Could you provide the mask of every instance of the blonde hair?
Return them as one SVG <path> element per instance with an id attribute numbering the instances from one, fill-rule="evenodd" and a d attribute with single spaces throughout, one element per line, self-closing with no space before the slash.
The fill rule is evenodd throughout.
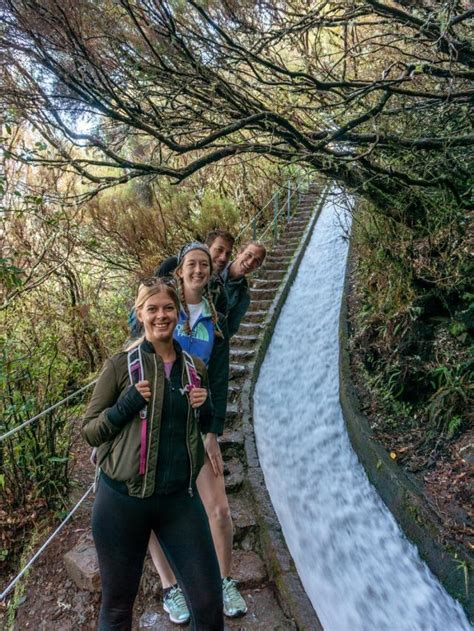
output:
<path id="1" fill-rule="evenodd" d="M 145 303 L 152 296 L 165 291 L 172 300 L 179 312 L 180 305 L 178 296 L 174 288 L 162 278 L 154 278 L 148 281 L 142 281 L 140 284 L 134 306 L 137 314 L 142 310 Z"/>

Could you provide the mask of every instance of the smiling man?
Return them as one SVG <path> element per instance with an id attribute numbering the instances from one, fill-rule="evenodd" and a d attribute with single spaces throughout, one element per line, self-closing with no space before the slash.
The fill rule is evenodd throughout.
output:
<path id="1" fill-rule="evenodd" d="M 241 247 L 235 259 L 228 264 L 220 274 L 223 281 L 227 299 L 227 321 L 229 338 L 233 336 L 238 331 L 241 321 L 247 310 L 250 303 L 250 293 L 246 276 L 257 270 L 263 264 L 266 254 L 266 249 L 264 245 L 255 241 L 251 241 Z"/>

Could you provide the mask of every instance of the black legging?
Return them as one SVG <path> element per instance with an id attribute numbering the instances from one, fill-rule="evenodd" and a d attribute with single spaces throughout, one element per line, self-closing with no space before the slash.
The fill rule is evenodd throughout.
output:
<path id="1" fill-rule="evenodd" d="M 98 555 L 102 586 L 102 600 L 99 618 L 99 631 L 130 631 L 132 622 L 132 609 L 139 585 L 151 530 L 155 533 L 183 590 L 191 614 L 191 629 L 201 631 L 220 631 L 224 628 L 223 619 L 222 589 L 219 569 L 206 514 L 197 491 L 190 497 L 186 489 L 169 495 L 160 495 L 142 499 L 123 494 L 113 489 L 102 478 L 99 483 L 92 515 L 92 531 Z"/>

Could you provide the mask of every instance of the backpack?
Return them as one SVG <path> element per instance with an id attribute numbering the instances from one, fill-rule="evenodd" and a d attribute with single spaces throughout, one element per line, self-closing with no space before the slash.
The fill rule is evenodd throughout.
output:
<path id="1" fill-rule="evenodd" d="M 144 373 L 141 349 L 140 345 L 128 351 L 127 356 L 127 363 L 131 386 L 144 379 Z M 188 393 L 195 387 L 200 387 L 201 381 L 196 369 L 192 356 L 185 351 L 182 351 L 183 360 L 185 365 L 187 380 L 187 384 L 180 391 L 182 395 Z M 141 425 L 140 430 L 140 460 L 139 471 L 140 475 L 144 475 L 146 470 L 147 442 L 147 408 L 146 406 L 139 412 Z M 196 419 L 199 413 L 195 410 Z"/>

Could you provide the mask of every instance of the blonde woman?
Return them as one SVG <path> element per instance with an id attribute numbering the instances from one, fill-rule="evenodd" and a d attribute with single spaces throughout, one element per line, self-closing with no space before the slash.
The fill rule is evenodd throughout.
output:
<path id="1" fill-rule="evenodd" d="M 117 354 L 105 362 L 83 420 L 83 432 L 88 443 L 97 448 L 97 463 L 101 471 L 92 516 L 93 535 L 98 554 L 102 585 L 102 600 L 99 618 L 99 631 L 131 630 L 133 605 L 138 589 L 150 533 L 156 537 L 179 580 L 189 609 L 192 629 L 206 631 L 223 630 L 222 592 L 218 565 L 206 514 L 195 486 L 204 458 L 201 434 L 211 430 L 212 412 L 207 391 L 207 371 L 202 361 L 187 354 L 173 338 L 179 316 L 180 306 L 176 292 L 159 278 L 140 286 L 135 305 L 137 316 L 144 327 L 144 335 L 131 350 Z"/>

